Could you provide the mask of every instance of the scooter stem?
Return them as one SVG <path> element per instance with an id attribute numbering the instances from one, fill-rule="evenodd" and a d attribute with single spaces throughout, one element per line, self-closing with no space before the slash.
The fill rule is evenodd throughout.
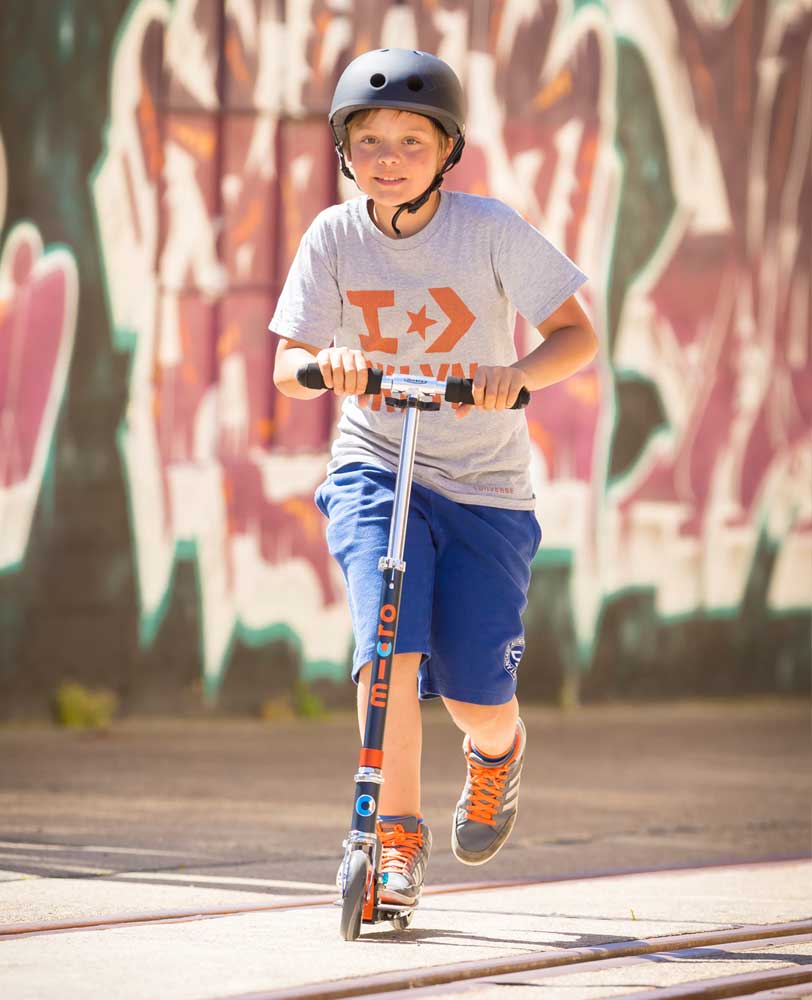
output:
<path id="1" fill-rule="evenodd" d="M 398 469 L 395 487 L 392 519 L 390 525 L 387 558 L 396 561 L 401 569 L 405 568 L 403 557 L 410 496 L 412 484 L 413 470 L 420 410 L 418 406 L 410 405 L 405 410 Z"/>

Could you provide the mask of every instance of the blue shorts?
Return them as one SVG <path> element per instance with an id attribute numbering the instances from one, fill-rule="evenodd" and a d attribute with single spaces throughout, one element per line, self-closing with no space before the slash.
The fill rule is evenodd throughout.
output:
<path id="1" fill-rule="evenodd" d="M 421 700 L 441 696 L 474 704 L 502 704 L 512 699 L 516 689 L 517 669 L 524 650 L 524 633 L 521 617 L 527 603 L 531 563 L 540 543 L 541 531 L 533 511 L 460 504 L 414 482 L 412 489 L 404 555 L 406 564 L 396 645 L 397 653 L 423 653 L 417 686 Z M 345 577 L 356 645 L 352 675 L 357 684 L 360 668 L 374 657 L 381 583 L 378 560 L 387 550 L 395 477 L 392 471 L 356 462 L 336 470 L 315 492 L 316 504 L 329 520 L 326 540 Z"/>

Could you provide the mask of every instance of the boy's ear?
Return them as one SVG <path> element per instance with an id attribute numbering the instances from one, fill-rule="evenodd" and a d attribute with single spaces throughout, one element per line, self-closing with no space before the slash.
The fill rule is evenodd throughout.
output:
<path id="1" fill-rule="evenodd" d="M 450 136 L 446 135 L 444 137 L 444 146 L 441 150 L 440 157 L 439 156 L 440 166 L 443 165 L 453 149 L 454 141 Z"/>

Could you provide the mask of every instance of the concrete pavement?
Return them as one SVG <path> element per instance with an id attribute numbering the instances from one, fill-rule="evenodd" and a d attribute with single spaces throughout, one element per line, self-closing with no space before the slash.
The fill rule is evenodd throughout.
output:
<path id="1" fill-rule="evenodd" d="M 338 908 L 327 904 L 310 908 L 253 912 L 177 922 L 78 930 L 0 940 L 0 983 L 6 1000 L 85 1000 L 89 998 L 204 1000 L 249 994 L 265 995 L 285 988 L 413 970 L 417 975 L 435 966 L 574 948 L 613 947 L 625 942 L 712 931 L 749 924 L 771 924 L 812 918 L 812 862 L 792 863 L 622 876 L 426 896 L 410 929 L 396 932 L 388 923 L 365 929 L 358 942 L 346 943 L 338 937 Z M 544 997 L 565 995 L 573 1000 L 625 994 L 639 988 L 782 967 L 807 968 L 812 994 L 812 933 L 801 941 L 781 942 L 741 949 L 727 945 L 674 956 L 650 956 L 618 963 L 555 972 Z M 17 882 L 15 893 L 30 916 L 84 910 L 91 901 L 96 912 L 135 912 L 146 903 L 140 886 L 55 879 L 47 894 L 58 909 L 43 910 L 42 882 Z M 164 887 L 149 904 L 178 911 L 222 905 L 254 904 L 255 895 Z M 449 995 L 476 994 L 514 1000 L 518 983 L 532 989 L 532 972 L 481 984 L 459 983 L 442 990 Z"/>
<path id="2" fill-rule="evenodd" d="M 441 710 L 427 705 L 424 740 L 424 812 L 434 828 L 436 846 L 427 879 L 430 891 L 465 881 L 524 879 L 533 885 L 426 895 L 411 928 L 396 933 L 388 923 L 364 929 L 360 942 L 341 942 L 332 884 L 349 813 L 358 738 L 351 716 L 335 716 L 323 723 L 292 722 L 271 726 L 249 720 L 129 720 L 104 735 L 77 734 L 40 726 L 0 727 L 0 926 L 186 914 L 187 918 L 0 938 L 0 996 L 5 1000 L 36 998 L 215 998 L 301 987 L 305 984 L 495 957 L 604 945 L 611 949 L 639 939 L 812 918 L 809 706 L 803 701 L 770 700 L 591 707 L 570 713 L 524 708 L 529 740 L 520 817 L 513 838 L 492 864 L 473 870 L 457 864 L 448 847 L 450 816 L 463 777 L 459 736 Z M 516 996 L 544 985 L 546 1000 L 621 995 L 685 978 L 789 967 L 807 969 L 810 944 L 801 938 L 743 948 L 733 945 L 674 956 L 613 959 L 609 966 L 503 975 L 504 983 L 461 983 L 431 988 L 448 995 Z M 220 910 L 230 914 L 190 920 L 189 915 Z M 701 867 L 757 860 L 737 867 Z"/>

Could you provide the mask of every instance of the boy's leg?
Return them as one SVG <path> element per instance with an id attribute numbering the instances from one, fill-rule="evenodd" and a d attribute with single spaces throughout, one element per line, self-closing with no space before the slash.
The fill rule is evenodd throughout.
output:
<path id="1" fill-rule="evenodd" d="M 380 789 L 379 812 L 384 815 L 421 815 L 420 767 L 422 747 L 422 722 L 417 686 L 417 675 L 422 655 L 418 652 L 394 655 L 391 676 L 383 750 L 384 758 L 383 772 L 385 779 Z M 363 740 L 366 719 L 371 663 L 366 663 L 360 670 L 357 696 L 360 735 Z"/>
<path id="2" fill-rule="evenodd" d="M 431 846 L 431 833 L 421 814 L 420 770 L 422 743 L 422 723 L 417 687 L 417 676 L 422 654 L 395 654 L 392 667 L 383 750 L 383 783 L 380 787 L 379 804 L 379 833 L 381 844 L 379 876 L 381 902 L 408 906 L 416 903 L 420 898 Z M 365 731 L 371 663 L 367 663 L 361 668 L 358 686 L 358 708 L 359 726 L 362 740 Z"/>
<path id="3" fill-rule="evenodd" d="M 481 705 L 443 699 L 456 725 L 467 734 L 463 742 L 463 750 L 467 767 L 466 783 L 455 810 L 452 828 L 452 849 L 458 860 L 473 866 L 489 861 L 502 847 L 512 831 L 518 813 L 518 796 L 526 743 L 525 727 L 518 716 L 518 703 L 515 697 L 500 705 Z"/>

